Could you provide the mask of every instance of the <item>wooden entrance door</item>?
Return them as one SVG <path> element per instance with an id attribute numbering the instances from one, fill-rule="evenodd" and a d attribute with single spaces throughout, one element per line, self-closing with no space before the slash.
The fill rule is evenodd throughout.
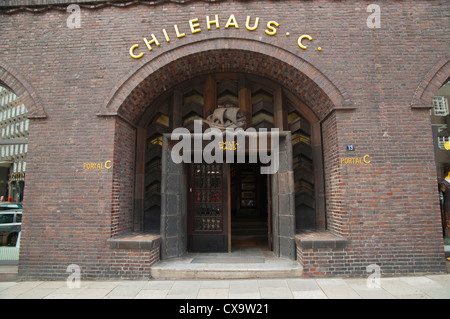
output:
<path id="1" fill-rule="evenodd" d="M 191 252 L 228 252 L 228 231 L 229 227 L 228 214 L 228 165 L 215 163 L 211 164 L 201 163 L 203 164 L 191 164 L 189 168 L 188 213 L 188 250 Z"/>

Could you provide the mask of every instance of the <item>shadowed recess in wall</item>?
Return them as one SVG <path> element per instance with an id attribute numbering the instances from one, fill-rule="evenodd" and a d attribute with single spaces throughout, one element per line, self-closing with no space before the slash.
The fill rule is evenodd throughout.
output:
<path id="1" fill-rule="evenodd" d="M 191 263 L 201 263 L 212 264 L 210 263 L 219 264 L 225 264 L 223 263 L 229 264 L 240 263 L 238 264 L 245 263 L 265 263 L 264 258 L 258 257 L 223 257 L 211 256 L 207 256 L 205 257 L 197 257 L 192 260 Z"/>

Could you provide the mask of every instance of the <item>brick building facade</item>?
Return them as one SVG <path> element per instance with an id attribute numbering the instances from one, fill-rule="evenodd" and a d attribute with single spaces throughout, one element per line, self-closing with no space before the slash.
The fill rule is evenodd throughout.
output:
<path id="1" fill-rule="evenodd" d="M 288 135 L 281 140 L 280 171 L 269 179 L 272 236 L 273 251 L 277 256 L 300 260 L 305 276 L 364 275 L 368 265 L 377 264 L 385 275 L 445 272 L 445 260 L 435 155 L 430 116 L 433 98 L 450 77 L 449 1 L 422 1 L 382 2 L 374 9 L 369 1 L 348 2 L 322 1 L 79 1 L 1 1 L 0 6 L 0 83 L 13 90 L 28 110 L 29 128 L 26 181 L 19 270 L 21 278 L 65 278 L 68 264 L 80 265 L 84 278 L 146 278 L 154 261 L 181 256 L 189 250 L 189 199 L 187 166 L 175 166 L 167 158 L 169 141 L 166 135 L 179 126 L 188 126 L 193 119 L 208 117 L 221 101 L 235 103 L 246 116 L 249 127 L 277 127 Z M 162 173 L 155 177 L 150 174 L 151 167 Z"/>

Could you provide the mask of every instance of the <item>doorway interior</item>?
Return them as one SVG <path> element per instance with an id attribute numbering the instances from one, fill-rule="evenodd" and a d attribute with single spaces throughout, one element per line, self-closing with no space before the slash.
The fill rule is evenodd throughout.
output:
<path id="1" fill-rule="evenodd" d="M 187 252 L 230 252 L 232 247 L 243 245 L 268 246 L 275 256 L 296 259 L 295 242 L 295 230 L 323 225 L 325 221 L 323 187 L 321 133 L 320 123 L 308 106 L 279 84 L 256 75 L 235 73 L 218 73 L 198 77 L 178 85 L 157 98 L 148 109 L 137 137 L 141 142 L 136 166 L 141 170 L 136 183 L 135 222 L 145 231 L 159 231 L 162 237 L 161 258 L 165 259 L 183 256 Z M 215 109 L 224 106 L 238 107 L 247 119 L 247 127 L 257 130 L 277 128 L 280 133 L 279 168 L 275 174 L 258 174 L 262 164 L 252 163 L 229 163 L 213 170 L 204 163 L 198 163 L 200 167 L 171 162 L 171 148 L 177 141 L 171 139 L 171 132 L 177 128 L 183 128 L 194 134 L 194 121 L 207 119 Z M 255 171 L 253 186 L 242 183 L 241 179 L 250 179 L 245 172 L 241 172 L 244 168 Z M 251 187 L 256 187 L 253 195 Z"/>
<path id="2" fill-rule="evenodd" d="M 260 174 L 261 164 L 230 164 L 230 186 L 231 248 L 242 247 L 258 247 L 271 249 L 270 218 L 270 209 L 269 211 L 270 195 L 269 188 L 270 180 L 267 175 Z"/>
<path id="3" fill-rule="evenodd" d="M 272 250 L 271 246 L 272 240 L 270 221 L 270 179 L 269 175 L 260 174 L 261 165 L 245 163 L 241 164 L 190 164 L 190 176 L 188 184 L 189 203 L 188 216 L 188 252 L 232 252 L 243 247 L 258 247 L 267 250 Z"/>

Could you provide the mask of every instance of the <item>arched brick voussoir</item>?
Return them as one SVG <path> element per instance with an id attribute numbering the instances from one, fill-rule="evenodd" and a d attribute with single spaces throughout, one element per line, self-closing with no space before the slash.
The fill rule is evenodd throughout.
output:
<path id="1" fill-rule="evenodd" d="M 20 100 L 25 106 L 28 112 L 27 115 L 28 118 L 45 118 L 48 116 L 45 112 L 41 101 L 38 95 L 28 81 L 15 70 L 9 66 L 4 62 L 0 61 L 0 84 L 4 85 L 13 91 L 17 95 Z"/>
<path id="2" fill-rule="evenodd" d="M 415 90 L 413 98 L 410 104 L 411 108 L 415 109 L 424 108 L 433 108 L 432 101 L 433 98 L 441 87 L 450 77 L 450 57 L 441 58 L 429 71 L 421 82 L 416 90 Z"/>
<path id="3" fill-rule="evenodd" d="M 276 81 L 295 94 L 314 111 L 318 118 L 323 119 L 334 109 L 355 109 L 349 96 L 339 83 L 307 61 L 281 48 L 262 42 L 245 39 L 216 38 L 202 40 L 172 49 L 153 58 L 138 60 L 135 69 L 127 74 L 114 86 L 97 115 L 101 116 L 114 115 L 119 115 L 131 123 L 136 124 L 150 102 L 167 90 L 179 83 L 199 75 L 220 72 L 239 72 L 248 73 L 268 78 Z"/>

